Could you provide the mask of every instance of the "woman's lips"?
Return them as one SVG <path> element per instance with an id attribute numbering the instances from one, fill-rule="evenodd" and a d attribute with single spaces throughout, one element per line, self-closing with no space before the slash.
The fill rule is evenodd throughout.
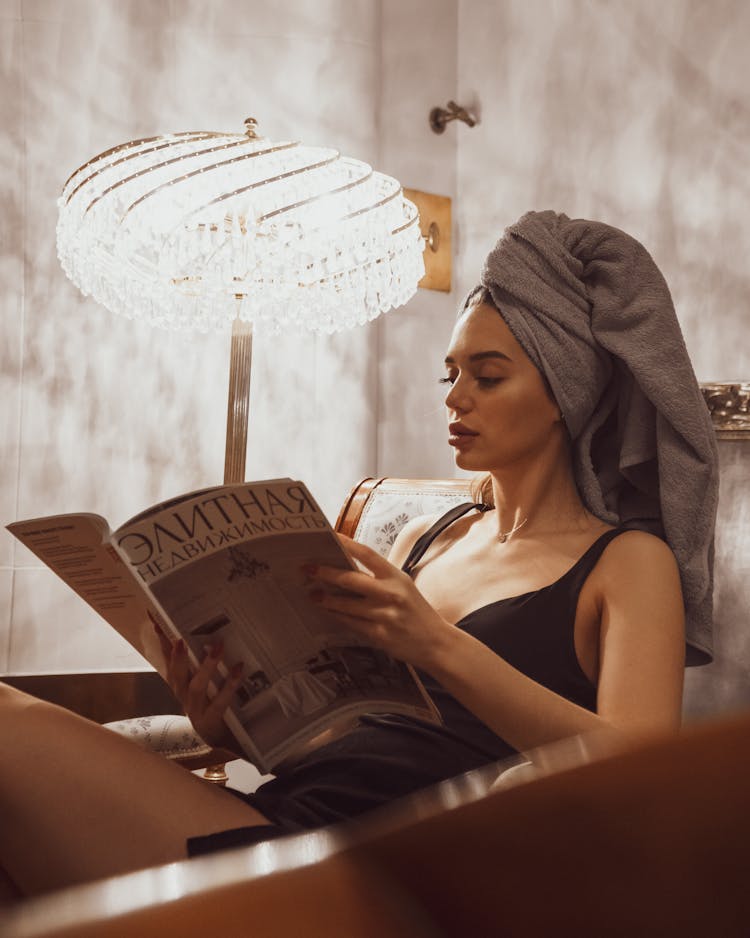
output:
<path id="1" fill-rule="evenodd" d="M 451 423 L 449 426 L 449 437 L 448 439 L 449 445 L 459 448 L 470 445 L 476 438 L 479 434 L 458 423 Z"/>

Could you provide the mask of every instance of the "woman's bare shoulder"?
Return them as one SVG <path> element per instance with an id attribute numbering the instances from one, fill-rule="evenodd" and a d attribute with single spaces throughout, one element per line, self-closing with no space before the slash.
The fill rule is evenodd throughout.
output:
<path id="1" fill-rule="evenodd" d="M 623 595 L 634 589 L 642 594 L 646 590 L 652 593 L 663 590 L 671 592 L 680 591 L 680 573 L 676 558 L 670 546 L 661 538 L 645 531 L 634 529 L 622 532 L 611 540 L 605 549 L 597 566 L 597 577 L 602 595 Z"/>
<path id="2" fill-rule="evenodd" d="M 427 515 L 423 515 L 412 518 L 403 526 L 390 549 L 388 560 L 396 566 L 400 566 L 404 563 L 416 541 L 440 518 L 440 512 Z"/>
<path id="3" fill-rule="evenodd" d="M 610 541 L 602 555 L 602 559 L 611 573 L 624 572 L 628 569 L 641 567 L 654 562 L 661 566 L 676 567 L 677 563 L 673 552 L 668 543 L 658 536 L 639 529 L 630 529 L 620 533 Z"/>

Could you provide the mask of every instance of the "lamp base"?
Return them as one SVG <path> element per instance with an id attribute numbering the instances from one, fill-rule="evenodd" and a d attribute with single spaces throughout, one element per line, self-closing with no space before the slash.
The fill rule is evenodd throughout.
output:
<path id="1" fill-rule="evenodd" d="M 245 477 L 252 351 L 252 324 L 236 318 L 232 327 L 227 415 L 224 484 L 243 482 Z"/>

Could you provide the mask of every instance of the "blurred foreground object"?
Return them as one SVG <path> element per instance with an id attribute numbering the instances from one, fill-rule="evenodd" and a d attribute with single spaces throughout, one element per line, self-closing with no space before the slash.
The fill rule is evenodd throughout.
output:
<path id="1" fill-rule="evenodd" d="M 22 905 L 7 918 L 4 938 L 196 936 L 261 934 L 266 938 L 342 936 L 349 938 L 461 938 L 498 935 L 523 938 L 628 936 L 746 938 L 750 917 L 750 713 L 688 729 L 679 737 L 654 742 L 574 766 L 576 754 L 585 761 L 591 754 L 581 741 L 552 747 L 544 761 L 532 753 L 543 777 L 493 789 L 486 769 L 443 784 L 361 822 L 153 869 L 54 894 Z"/>

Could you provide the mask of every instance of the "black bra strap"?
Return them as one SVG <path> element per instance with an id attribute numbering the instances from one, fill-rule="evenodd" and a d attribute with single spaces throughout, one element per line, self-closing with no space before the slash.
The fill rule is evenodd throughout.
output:
<path id="1" fill-rule="evenodd" d="M 450 509 L 444 514 L 423 534 L 417 539 L 403 565 L 402 570 L 410 575 L 413 567 L 422 557 L 433 540 L 455 520 L 473 509 L 486 510 L 485 505 L 472 503 L 462 503 Z"/>

